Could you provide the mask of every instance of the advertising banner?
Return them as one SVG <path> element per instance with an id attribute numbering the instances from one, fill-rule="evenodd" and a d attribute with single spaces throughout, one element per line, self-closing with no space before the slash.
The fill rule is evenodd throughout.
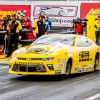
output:
<path id="1" fill-rule="evenodd" d="M 100 15 L 100 3 L 81 3 L 81 9 L 80 13 L 81 11 L 80 16 L 82 18 L 84 18 L 89 15 L 94 15 L 92 16 L 97 15 L 95 16 Z"/>
<path id="2" fill-rule="evenodd" d="M 6 15 L 10 15 L 15 14 L 18 16 L 22 15 L 26 16 L 31 17 L 31 5 L 0 5 L 0 20 L 4 18 Z"/>
<path id="3" fill-rule="evenodd" d="M 80 17 L 80 4 L 79 6 L 77 5 L 78 6 L 72 5 L 74 6 L 70 5 L 72 6 L 68 5 L 69 6 L 65 5 L 67 6 L 54 6 L 46 5 L 48 6 L 42 5 L 36 5 L 32 7 L 33 11 L 32 13 L 33 17 L 32 15 L 33 18 L 32 19 L 33 21 L 39 17 L 40 14 L 41 16 L 41 14 L 49 16 L 50 19 L 52 23 L 52 26 L 61 26 L 70 27 L 73 19 L 79 17 Z"/>

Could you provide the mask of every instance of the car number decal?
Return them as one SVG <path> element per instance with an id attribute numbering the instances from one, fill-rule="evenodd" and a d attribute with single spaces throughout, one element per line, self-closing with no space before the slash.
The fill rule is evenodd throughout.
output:
<path id="1" fill-rule="evenodd" d="M 90 52 L 88 51 L 81 51 L 79 54 L 79 62 L 86 61 L 91 61 L 93 59 L 91 58 L 90 57 Z"/>

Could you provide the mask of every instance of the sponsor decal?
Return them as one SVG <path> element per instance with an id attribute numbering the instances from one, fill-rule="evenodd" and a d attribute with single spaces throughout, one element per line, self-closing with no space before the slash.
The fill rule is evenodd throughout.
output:
<path id="1" fill-rule="evenodd" d="M 1 20 L 8 15 L 11 15 L 16 14 L 18 16 L 22 15 L 25 16 L 31 17 L 31 6 L 29 5 L 0 5 L 0 20 Z M 12 8 L 13 8 L 13 9 L 12 10 Z"/>
<path id="2" fill-rule="evenodd" d="M 52 23 L 52 26 L 65 26 L 70 27 L 72 23 L 72 20 L 75 18 L 80 17 L 78 7 L 81 5 L 74 6 L 76 5 L 70 6 L 71 5 L 61 6 L 57 6 L 47 5 L 49 6 L 41 5 L 36 5 L 34 6 L 33 7 L 33 21 L 39 17 L 39 15 L 43 14 L 44 15 L 48 15 Z"/>
<path id="3" fill-rule="evenodd" d="M 90 52 L 88 51 L 81 51 L 79 54 L 79 62 L 90 61 L 93 59 L 91 58 L 90 57 Z"/>
<path id="4" fill-rule="evenodd" d="M 43 6 L 39 5 L 35 5 L 37 6 L 34 6 L 34 10 L 33 13 L 34 11 L 33 16 L 38 16 L 42 14 L 50 16 L 54 17 L 52 16 L 57 17 L 76 17 L 77 15 L 78 7 L 76 6 L 55 6 L 47 5 L 49 6 L 41 5 Z"/>
<path id="5" fill-rule="evenodd" d="M 50 18 L 50 19 L 53 24 L 53 26 L 70 26 L 72 24 L 73 20 L 74 19 L 64 19 L 58 18 L 60 19 L 56 18 Z M 37 18 L 33 18 L 33 20 L 39 19 Z"/>
<path id="6" fill-rule="evenodd" d="M 80 13 L 81 18 L 85 18 L 89 15 L 94 15 L 92 16 L 97 15 L 95 16 L 100 15 L 100 3 L 81 3 L 81 11 L 79 11 L 83 13 Z"/>
<path id="7" fill-rule="evenodd" d="M 79 66 L 75 68 L 74 72 L 77 73 L 87 72 L 92 71 L 94 70 L 94 66 L 92 64 L 88 64 L 88 65 Z"/>

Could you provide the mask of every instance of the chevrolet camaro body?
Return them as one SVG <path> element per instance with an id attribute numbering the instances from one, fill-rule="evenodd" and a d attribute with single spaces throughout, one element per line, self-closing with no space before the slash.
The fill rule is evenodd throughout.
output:
<path id="1" fill-rule="evenodd" d="M 48 75 L 69 74 L 79 73 L 88 72 L 94 71 L 97 66 L 98 66 L 99 56 L 99 46 L 96 45 L 93 41 L 86 37 L 85 36 L 68 34 L 49 34 L 51 35 L 46 35 L 42 36 L 36 40 L 30 45 L 25 47 L 20 48 L 14 52 L 13 52 L 12 56 L 10 60 L 9 71 L 10 74 L 15 74 L 32 75 Z"/>

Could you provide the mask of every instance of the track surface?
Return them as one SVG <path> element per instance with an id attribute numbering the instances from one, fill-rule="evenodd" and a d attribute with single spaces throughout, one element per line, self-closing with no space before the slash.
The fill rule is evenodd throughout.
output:
<path id="1" fill-rule="evenodd" d="M 0 100 L 85 100 L 85 99 L 100 93 L 100 67 L 96 72 L 81 74 L 66 76 L 28 76 L 12 75 L 8 74 L 8 68 L 5 66 L 1 66 L 0 69 Z M 93 99 L 96 100 L 100 100 L 100 97 L 96 98 L 98 99 Z"/>

